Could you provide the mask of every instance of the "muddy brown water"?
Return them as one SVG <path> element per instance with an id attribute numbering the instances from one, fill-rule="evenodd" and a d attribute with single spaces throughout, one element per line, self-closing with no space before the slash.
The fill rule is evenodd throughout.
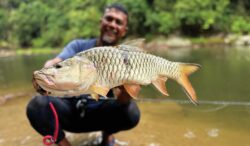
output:
<path id="1" fill-rule="evenodd" d="M 163 96 L 151 86 L 144 87 L 140 95 L 141 99 L 138 102 L 142 115 L 141 120 L 137 127 L 131 130 L 118 133 L 115 135 L 119 140 L 127 143 L 131 146 L 250 146 L 250 103 L 249 90 L 250 84 L 249 80 L 250 68 L 250 49 L 246 48 L 236 48 L 224 49 L 220 48 L 214 49 L 204 49 L 195 50 L 187 49 L 169 50 L 163 53 L 158 53 L 158 55 L 166 57 L 171 60 L 190 62 L 195 62 L 202 65 L 202 69 L 190 77 L 199 97 L 200 105 L 196 107 L 190 103 L 181 89 L 175 82 L 169 80 L 166 85 L 170 95 L 168 98 Z M 31 75 L 34 70 L 41 68 L 42 64 L 49 58 L 55 56 L 51 54 L 48 55 L 0 57 L 0 98 L 2 102 L 0 106 L 0 146 L 42 146 L 42 137 L 31 128 L 25 114 L 25 109 L 28 102 L 34 94 L 30 81 Z M 73 145 L 79 146 L 88 138 L 88 134 L 67 134 Z"/>
<path id="2" fill-rule="evenodd" d="M 142 117 L 138 126 L 131 130 L 118 133 L 116 136 L 119 140 L 127 143 L 131 146 L 212 146 L 234 146 L 238 145 L 243 146 L 249 146 L 250 142 L 249 136 L 250 132 L 249 121 L 250 120 L 249 114 L 245 109 L 238 106 L 229 106 L 214 112 L 208 111 L 208 107 L 194 107 L 196 108 L 185 107 L 181 104 L 175 102 L 169 101 L 154 102 L 150 101 L 138 102 L 142 113 Z M 24 97 L 20 98 L 12 99 L 0 107 L 0 146 L 42 146 L 42 137 L 35 132 L 30 126 L 25 114 L 25 108 L 30 97 Z M 76 146 L 80 146 L 87 138 L 87 134 L 70 134 L 69 137 L 70 141 Z"/>

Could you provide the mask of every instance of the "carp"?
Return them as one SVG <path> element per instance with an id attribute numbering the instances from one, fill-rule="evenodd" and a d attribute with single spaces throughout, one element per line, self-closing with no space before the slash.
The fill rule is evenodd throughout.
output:
<path id="1" fill-rule="evenodd" d="M 106 96 L 109 90 L 115 87 L 123 85 L 125 89 L 131 97 L 135 98 L 138 96 L 140 85 L 147 85 L 152 84 L 163 94 L 168 96 L 168 93 L 166 89 L 165 82 L 169 79 L 173 79 L 182 86 L 186 94 L 193 103 L 197 105 L 197 96 L 188 78 L 189 75 L 199 69 L 201 65 L 192 63 L 173 62 L 157 56 L 148 53 L 141 49 L 141 42 L 137 43 L 134 40 L 133 43 L 123 44 L 116 46 L 110 46 L 96 47 L 79 53 L 71 58 L 67 59 L 52 66 L 34 72 L 33 77 L 34 82 L 33 84 L 36 89 L 46 91 L 47 95 L 63 97 L 75 96 L 83 94 L 98 94 L 102 96 Z"/>

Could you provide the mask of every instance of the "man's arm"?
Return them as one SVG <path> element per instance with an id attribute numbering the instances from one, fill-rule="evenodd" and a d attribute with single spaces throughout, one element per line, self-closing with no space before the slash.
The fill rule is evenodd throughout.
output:
<path id="1" fill-rule="evenodd" d="M 72 41 L 67 45 L 65 46 L 67 47 L 64 47 L 63 51 L 54 58 L 47 61 L 46 62 L 44 65 L 44 67 L 48 67 L 60 62 L 66 59 L 72 57 L 75 53 L 76 55 L 77 50 L 76 41 L 74 41 L 76 40 Z"/>
<path id="2" fill-rule="evenodd" d="M 44 67 L 47 67 L 55 64 L 64 60 L 73 56 L 79 52 L 86 50 L 95 46 L 96 42 L 96 39 L 87 40 L 79 39 L 78 40 L 74 40 L 69 43 L 64 47 L 63 51 L 59 54 L 53 59 L 49 60 L 45 63 Z"/>

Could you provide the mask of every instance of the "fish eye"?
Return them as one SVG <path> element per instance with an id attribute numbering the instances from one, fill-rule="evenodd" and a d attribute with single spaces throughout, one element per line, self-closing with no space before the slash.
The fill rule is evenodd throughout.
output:
<path id="1" fill-rule="evenodd" d="M 62 67 L 60 64 L 55 64 L 54 67 L 58 69 Z"/>

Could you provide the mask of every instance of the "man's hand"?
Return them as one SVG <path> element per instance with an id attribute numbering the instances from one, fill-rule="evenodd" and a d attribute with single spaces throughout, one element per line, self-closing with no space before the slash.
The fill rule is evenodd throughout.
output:
<path id="1" fill-rule="evenodd" d="M 115 95 L 117 96 L 117 100 L 121 103 L 126 103 L 130 101 L 130 100 L 134 98 L 130 96 L 125 89 L 124 86 L 120 86 L 118 87 L 117 87 L 113 90 Z"/>
<path id="2" fill-rule="evenodd" d="M 57 58 L 56 56 L 56 58 L 49 60 L 44 64 L 44 67 L 49 67 L 53 65 L 62 61 L 64 61 L 60 58 Z"/>

